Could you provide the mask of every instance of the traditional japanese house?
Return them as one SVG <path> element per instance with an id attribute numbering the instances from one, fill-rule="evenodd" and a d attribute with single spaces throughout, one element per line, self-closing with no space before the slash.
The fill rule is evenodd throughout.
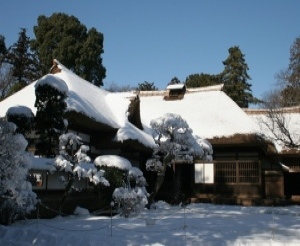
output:
<path id="1" fill-rule="evenodd" d="M 90 154 L 93 158 L 99 155 L 114 154 L 127 158 L 134 165 L 140 167 L 147 179 L 150 193 L 154 181 L 153 176 L 145 171 L 145 162 L 151 155 L 156 145 L 149 131 L 150 121 L 167 113 L 175 113 L 181 115 L 187 122 L 195 135 L 207 140 L 213 145 L 213 162 L 195 160 L 193 164 L 177 163 L 172 167 L 179 176 L 182 182 L 182 191 L 187 199 L 195 201 L 200 201 L 242 204 L 275 204 L 281 202 L 293 193 L 290 182 L 294 177 L 291 171 L 298 170 L 291 164 L 297 162 L 298 152 L 279 152 L 275 142 L 264 136 L 257 121 L 243 110 L 222 91 L 222 85 L 191 89 L 179 84 L 170 86 L 164 91 L 146 91 L 123 93 L 110 93 L 82 79 L 55 60 L 51 73 L 40 79 L 50 81 L 54 78 L 58 78 L 64 81 L 68 87 L 67 108 L 65 116 L 68 121 L 69 130 L 79 135 L 85 143 L 90 146 L 91 150 Z M 8 109 L 16 104 L 29 107 L 35 115 L 35 81 L 25 88 L 6 99 L 0 102 L 0 117 L 4 117 Z M 36 181 L 35 189 L 42 194 L 46 189 L 49 195 L 51 190 L 62 190 L 59 184 L 55 184 L 57 177 L 50 176 L 51 168 L 48 164 L 38 169 L 37 165 L 32 172 Z M 166 179 L 158 198 L 162 198 L 167 200 L 173 186 L 172 171 Z M 78 186 L 88 189 L 89 185 L 87 181 L 82 181 Z"/>
<path id="2" fill-rule="evenodd" d="M 197 159 L 193 165 L 181 164 L 177 164 L 175 170 L 182 173 L 182 188 L 187 197 L 200 201 L 219 202 L 241 204 L 265 204 L 280 201 L 284 198 L 282 167 L 270 154 L 276 151 L 273 143 L 263 137 L 260 133 L 258 124 L 248 115 L 229 97 L 222 90 L 222 85 L 191 89 L 187 88 L 183 97 L 178 100 L 167 100 L 160 95 L 152 95 L 147 92 L 139 92 L 141 104 L 140 108 L 142 123 L 149 126 L 151 119 L 157 118 L 166 113 L 176 113 L 182 116 L 188 123 L 194 134 L 206 139 L 212 144 L 213 150 L 213 162 L 207 163 Z M 161 197 L 166 197 L 170 194 L 169 185 L 165 185 L 165 189 L 161 193 Z M 171 177 L 168 182 L 173 182 Z"/>
<path id="3" fill-rule="evenodd" d="M 58 62 L 54 59 L 54 63 L 50 73 L 37 80 L 49 84 L 62 80 L 67 85 L 67 97 L 66 102 L 67 108 L 64 116 L 68 122 L 68 131 L 77 134 L 82 140 L 84 144 L 90 147 L 89 155 L 93 160 L 96 156 L 103 155 L 119 155 L 129 160 L 133 166 L 142 166 L 151 154 L 155 144 L 153 138 L 143 130 L 139 115 L 139 97 L 132 93 L 110 93 L 82 79 Z M 53 172 L 53 160 L 49 160 L 43 161 L 43 157 L 38 160 L 33 159 L 33 164 L 31 172 L 33 181 L 33 189 L 38 193 L 39 197 L 47 198 L 48 204 L 55 200 L 56 204 L 66 186 L 57 177 L 63 177 L 68 181 L 68 174 Z M 24 108 L 29 108 L 35 116 L 37 110 L 34 106 L 36 98 L 35 93 L 35 86 L 38 81 L 35 81 L 21 90 L 11 96 L 0 102 L 0 117 L 5 117 L 8 109 L 20 105 Z M 77 188 L 86 190 L 90 187 L 87 179 L 77 181 Z M 83 202 L 88 201 L 87 197 L 82 197 L 86 193 L 82 193 L 72 198 L 78 201 L 80 195 Z M 89 202 L 96 204 L 93 196 L 89 196 Z M 34 154 L 35 151 L 34 144 L 28 148 Z"/>

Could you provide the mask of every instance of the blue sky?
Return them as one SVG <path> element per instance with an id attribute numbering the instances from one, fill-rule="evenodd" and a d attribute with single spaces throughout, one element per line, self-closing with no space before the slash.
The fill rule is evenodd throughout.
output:
<path id="1" fill-rule="evenodd" d="M 17 40 L 20 28 L 27 28 L 27 33 L 30 38 L 35 38 L 32 27 L 37 24 L 37 19 L 39 15 L 51 16 L 54 12 L 63 12 L 76 17 L 88 28 L 94 27 L 104 34 L 104 46 L 103 63 L 107 70 L 107 76 L 104 81 L 104 86 L 113 83 L 136 86 L 144 81 L 153 82 L 159 89 L 164 89 L 170 80 L 175 76 L 184 81 L 188 75 L 196 73 L 218 74 L 224 69 L 222 62 L 228 57 L 228 49 L 235 45 L 239 46 L 249 67 L 250 82 L 254 96 L 260 97 L 276 83 L 274 75 L 289 65 L 290 48 L 296 38 L 300 36 L 300 0 L 253 0 L 249 1 L 233 0 L 153 0 L 149 1 L 135 0 L 96 0 L 82 1 L 78 0 L 44 1 L 5 0 L 1 3 L 0 26 L 0 34 L 5 35 L 7 48 Z"/>

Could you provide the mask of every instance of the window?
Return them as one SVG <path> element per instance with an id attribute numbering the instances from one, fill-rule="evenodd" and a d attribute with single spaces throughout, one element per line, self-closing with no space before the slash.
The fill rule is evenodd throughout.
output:
<path id="1" fill-rule="evenodd" d="M 195 183 L 201 183 L 210 184 L 214 183 L 214 164 L 212 163 L 196 163 L 195 166 Z"/>
<path id="2" fill-rule="evenodd" d="M 29 180 L 31 183 L 33 187 L 42 187 L 43 185 L 43 175 L 40 173 L 32 173 L 31 175 L 30 173 Z"/>
<path id="3" fill-rule="evenodd" d="M 236 183 L 237 181 L 237 176 L 236 163 L 234 162 L 223 162 L 221 163 L 216 163 L 216 182 L 219 183 Z"/>
<path id="4" fill-rule="evenodd" d="M 258 161 L 235 161 L 233 162 L 216 162 L 215 165 L 216 175 L 215 179 L 217 183 L 260 183 L 260 165 Z"/>

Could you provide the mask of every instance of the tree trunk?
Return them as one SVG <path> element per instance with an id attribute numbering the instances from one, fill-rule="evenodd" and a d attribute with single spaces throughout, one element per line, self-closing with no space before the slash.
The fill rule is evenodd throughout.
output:
<path id="1" fill-rule="evenodd" d="M 150 195 L 148 199 L 148 203 L 146 206 L 149 210 L 152 203 L 153 203 L 156 196 L 159 191 L 160 188 L 164 181 L 165 174 L 167 165 L 169 164 L 174 157 L 174 155 L 170 153 L 169 153 L 164 157 L 163 162 L 163 167 L 162 171 L 157 174 L 157 176 L 154 189 Z"/>
<path id="2" fill-rule="evenodd" d="M 178 203 L 182 202 L 183 197 L 182 194 L 182 171 L 180 165 L 178 165 L 174 171 L 173 176 L 173 192 L 172 203 L 176 204 L 180 204 Z"/>
<path id="3" fill-rule="evenodd" d="M 68 182 L 66 186 L 65 191 L 60 204 L 59 211 L 61 214 L 63 210 L 63 206 L 65 202 L 65 201 L 69 194 L 75 180 L 75 176 L 72 175 Z"/>

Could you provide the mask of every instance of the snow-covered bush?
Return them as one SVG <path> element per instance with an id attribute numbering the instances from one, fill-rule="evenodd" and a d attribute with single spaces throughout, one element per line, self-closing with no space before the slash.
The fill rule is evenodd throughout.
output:
<path id="1" fill-rule="evenodd" d="M 25 106 L 15 106 L 9 108 L 6 113 L 6 118 L 8 122 L 13 122 L 17 127 L 16 132 L 24 135 L 30 131 L 33 127 L 34 121 L 34 116 L 30 108 L 29 108 Z"/>
<path id="2" fill-rule="evenodd" d="M 119 174 L 123 173 L 122 182 L 122 186 L 115 188 L 112 194 L 112 198 L 114 202 L 118 207 L 122 215 L 129 217 L 131 213 L 138 213 L 144 208 L 147 203 L 148 194 L 145 187 L 146 185 L 146 180 L 144 177 L 142 172 L 136 167 L 132 167 L 131 163 L 126 159 L 119 156 L 109 155 L 103 155 L 105 156 L 100 156 L 95 159 L 95 165 L 104 168 L 115 170 L 119 170 Z"/>
<path id="3" fill-rule="evenodd" d="M 29 213 L 34 209 L 37 202 L 36 195 L 32 190 L 31 183 L 27 179 L 30 164 L 29 159 L 25 151 L 27 143 L 23 135 L 15 133 L 16 125 L 10 122 L 0 121 L 0 216 L 0 224 L 9 225 L 19 216 L 23 216 Z"/>
<path id="4" fill-rule="evenodd" d="M 80 179 L 83 178 L 89 178 L 90 182 L 96 185 L 101 184 L 105 186 L 109 186 L 109 182 L 104 178 L 104 171 L 100 169 L 98 170 L 95 165 L 91 162 L 91 158 L 87 154 L 89 147 L 85 145 L 82 145 L 80 137 L 73 133 L 68 133 L 66 134 L 62 134 L 59 138 L 59 155 L 55 159 L 55 165 L 58 171 L 64 171 L 70 173 L 70 179 L 64 183 L 66 183 L 66 190 L 64 195 L 62 199 L 61 209 L 66 198 L 69 193 L 73 187 L 73 184 L 76 178 Z M 72 153 L 76 151 L 76 154 Z"/>

